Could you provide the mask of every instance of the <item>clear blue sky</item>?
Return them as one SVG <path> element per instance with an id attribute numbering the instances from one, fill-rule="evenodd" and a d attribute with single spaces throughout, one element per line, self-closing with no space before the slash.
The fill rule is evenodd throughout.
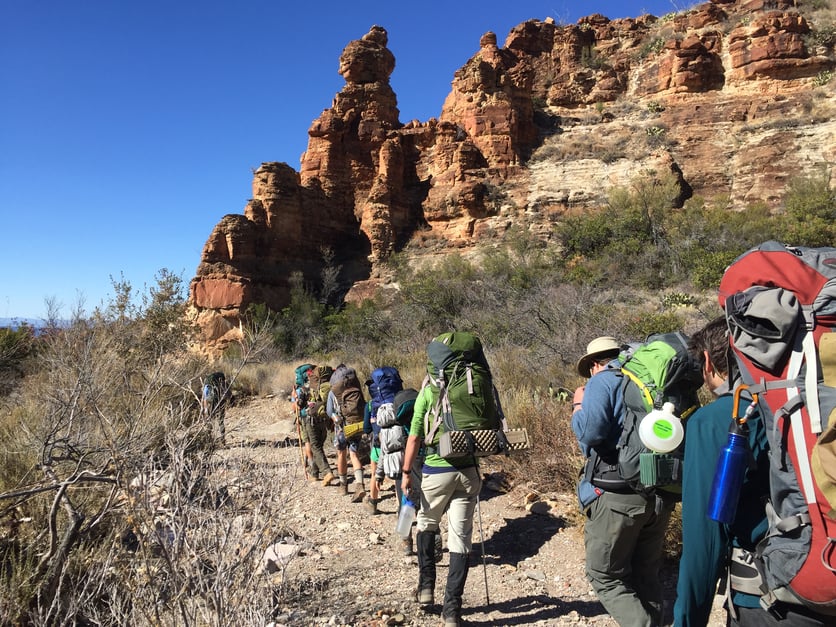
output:
<path id="1" fill-rule="evenodd" d="M 456 70 L 478 51 L 480 36 L 491 29 L 502 43 L 512 27 L 528 19 L 553 17 L 558 23 L 575 23 L 579 17 L 599 12 L 611 18 L 652 14 L 660 16 L 694 4 L 679 0 L 637 1 L 435 1 L 405 3 L 363 0 L 344 1 L 215 0 L 0 0 L 0 269 L 0 317 L 44 318 L 46 298 L 54 299 L 66 314 L 81 301 L 88 312 L 112 295 L 111 278 L 125 279 L 142 292 L 162 267 L 182 276 L 186 284 L 194 276 L 203 246 L 215 224 L 227 213 L 241 213 L 251 193 L 252 170 L 265 161 L 284 161 L 298 170 L 309 127 L 345 83 L 336 70 L 344 46 L 378 24 L 387 29 L 396 64 L 391 80 L 403 122 L 438 116 Z"/>

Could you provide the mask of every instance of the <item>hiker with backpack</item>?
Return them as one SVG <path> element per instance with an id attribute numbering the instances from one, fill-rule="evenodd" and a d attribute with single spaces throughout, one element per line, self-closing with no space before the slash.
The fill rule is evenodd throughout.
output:
<path id="1" fill-rule="evenodd" d="M 678 626 L 707 625 L 718 583 L 727 567 L 729 555 L 742 555 L 744 551 L 751 553 L 765 534 L 767 527 L 766 513 L 763 502 L 769 495 L 768 456 L 769 448 L 765 428 L 759 412 L 755 411 L 748 415 L 746 423 L 746 438 L 750 457 L 744 477 L 733 522 L 724 524 L 709 518 L 712 485 L 720 453 L 727 443 L 731 419 L 734 413 L 732 392 L 737 382 L 734 369 L 729 362 L 728 329 L 725 317 L 718 317 L 691 337 L 690 349 L 701 363 L 705 385 L 717 399 L 698 410 L 688 419 L 683 482 L 682 511 L 682 551 L 674 612 L 674 624 Z M 778 621 L 760 606 L 760 593 L 742 573 L 756 573 L 752 566 L 741 563 L 741 569 L 735 569 L 730 580 L 726 603 L 730 625 L 818 625 L 823 623 L 804 620 L 796 622 L 791 607 L 780 607 L 785 619 Z"/>
<path id="2" fill-rule="evenodd" d="M 587 459 L 578 488 L 578 499 L 586 517 L 584 532 L 586 555 L 586 574 L 605 609 L 624 627 L 662 625 L 662 590 L 659 578 L 665 532 L 674 503 L 652 493 L 642 493 L 615 477 L 609 481 L 597 481 L 598 468 L 618 468 L 617 446 L 621 436 L 625 407 L 620 356 L 622 345 L 615 338 L 607 336 L 592 340 L 577 364 L 578 374 L 588 380 L 586 385 L 576 388 L 573 399 L 572 427 L 582 451 Z"/>
<path id="3" fill-rule="evenodd" d="M 371 477 L 369 495 L 365 505 L 372 515 L 377 515 L 380 490 L 385 474 L 381 464 L 382 458 L 380 442 L 380 434 L 382 427 L 378 422 L 378 412 L 382 406 L 387 405 L 384 409 L 391 418 L 384 427 L 389 428 L 396 427 L 393 403 L 395 394 L 403 389 L 403 384 L 398 370 L 391 366 L 382 366 L 373 370 L 371 376 L 365 383 L 369 393 L 369 400 L 365 407 L 363 431 L 369 436 L 371 444 L 370 453 Z M 395 443 L 404 438 L 390 438 Z M 391 431 L 384 435 L 392 435 Z M 398 431 L 395 436 L 402 435 Z"/>
<path id="4" fill-rule="evenodd" d="M 359 454 L 363 432 L 363 418 L 365 401 L 356 372 L 353 368 L 340 364 L 335 368 L 330 380 L 330 389 L 327 396 L 326 409 L 334 424 L 334 446 L 337 452 L 337 471 L 342 495 L 348 495 L 348 463 L 349 457 L 354 471 L 355 489 L 351 501 L 360 504 L 366 496 L 363 464 L 360 459 Z"/>
<path id="5" fill-rule="evenodd" d="M 309 389 L 308 382 L 308 378 L 309 374 L 316 366 L 312 364 L 306 363 L 295 367 L 295 378 L 290 397 L 290 401 L 292 405 L 294 414 L 294 423 L 296 427 L 303 466 L 306 478 L 310 478 L 310 468 L 313 461 L 311 447 L 307 434 L 302 426 L 301 408 L 305 406 L 307 398 L 301 399 L 300 393 L 306 397 Z"/>
<path id="6" fill-rule="evenodd" d="M 700 450 L 705 466 L 689 455 L 692 426 L 686 441 L 686 480 L 682 502 L 696 512 L 704 506 L 715 524 L 684 528 L 683 550 L 692 551 L 703 535 L 724 541 L 736 543 L 727 566 L 731 602 L 726 604 L 731 625 L 836 625 L 836 420 L 836 247 L 811 248 L 768 241 L 743 253 L 727 267 L 719 284 L 718 299 L 725 316 L 712 324 L 720 347 L 707 355 L 720 363 L 726 358 L 731 401 L 725 416 L 719 411 L 716 420 L 726 422 L 726 430 L 714 425 L 713 451 Z M 707 591 L 693 584 L 704 570 L 715 569 L 707 583 L 712 589 L 726 560 L 713 552 L 697 561 L 689 555 L 676 609 L 677 624 L 687 624 L 692 615 L 702 620 L 701 607 Z"/>
<path id="7" fill-rule="evenodd" d="M 441 613 L 444 625 L 457 626 L 461 624 L 462 597 L 468 573 L 474 518 L 482 483 L 475 452 L 443 458 L 440 441 L 456 432 L 497 429 L 502 427 L 502 418 L 491 376 L 479 339 L 471 333 L 453 332 L 439 335 L 428 346 L 427 378 L 415 402 L 403 463 L 401 488 L 414 504 L 420 495 L 420 508 L 417 514 L 416 548 L 419 573 L 417 600 L 420 605 L 433 605 L 436 580 L 435 543 L 442 516 L 447 513 L 449 562 L 444 598 Z M 426 454 L 422 465 L 420 494 L 416 494 L 414 467 L 423 443 Z"/>
<path id="8" fill-rule="evenodd" d="M 326 410 L 327 404 L 327 398 L 330 388 L 330 377 L 334 369 L 327 365 L 311 367 L 307 374 L 307 381 L 297 389 L 297 396 L 299 407 L 299 419 L 305 439 L 310 448 L 310 479 L 316 481 L 322 481 L 323 485 L 329 485 L 334 476 L 333 472 L 324 452 L 324 445 L 331 422 Z"/>
<path id="9" fill-rule="evenodd" d="M 230 391 L 223 372 L 218 371 L 209 375 L 202 386 L 200 406 L 200 417 L 218 429 L 218 439 L 221 445 L 225 445 L 225 411 L 230 398 Z"/>

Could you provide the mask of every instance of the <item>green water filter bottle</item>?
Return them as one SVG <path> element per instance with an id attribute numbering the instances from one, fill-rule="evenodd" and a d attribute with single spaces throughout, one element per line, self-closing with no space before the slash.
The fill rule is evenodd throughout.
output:
<path id="1" fill-rule="evenodd" d="M 684 436 L 684 429 L 679 418 L 674 414 L 675 406 L 669 402 L 665 402 L 661 409 L 655 409 L 648 413 L 641 421 L 639 425 L 639 437 L 643 444 L 652 451 L 658 453 L 668 453 L 676 449 L 682 441 Z"/>

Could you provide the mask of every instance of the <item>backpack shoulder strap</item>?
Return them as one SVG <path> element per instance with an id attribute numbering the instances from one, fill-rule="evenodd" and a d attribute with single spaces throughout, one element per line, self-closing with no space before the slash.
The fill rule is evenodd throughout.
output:
<path id="1" fill-rule="evenodd" d="M 629 370 L 625 368 L 621 368 L 620 371 L 625 376 L 631 381 L 636 384 L 648 406 L 653 407 L 654 403 L 651 392 L 647 385 L 637 376 Z"/>
<path id="2" fill-rule="evenodd" d="M 431 444 L 437 433 L 443 420 L 443 415 L 445 404 L 449 411 L 449 401 L 447 398 L 447 389 L 443 376 L 434 382 L 428 374 L 422 385 L 422 392 L 428 386 L 437 383 L 439 388 L 439 394 L 438 401 L 425 413 L 424 420 L 425 443 Z M 429 418 L 432 413 L 433 420 L 431 427 Z"/>

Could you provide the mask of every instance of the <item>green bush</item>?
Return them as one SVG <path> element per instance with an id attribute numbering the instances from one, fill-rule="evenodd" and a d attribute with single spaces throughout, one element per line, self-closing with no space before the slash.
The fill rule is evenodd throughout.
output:
<path id="1" fill-rule="evenodd" d="M 831 187 L 831 179 L 828 171 L 823 169 L 821 172 L 795 178 L 789 182 L 785 199 L 786 209 L 784 240 L 795 245 L 814 246 L 833 246 L 836 241 L 836 193 Z"/>
<path id="2" fill-rule="evenodd" d="M 675 331 L 683 329 L 683 321 L 676 313 L 670 312 L 651 313 L 645 312 L 640 312 L 628 319 L 627 323 L 627 336 L 631 338 L 636 338 L 642 340 L 652 334 L 657 333 L 663 333 Z"/>

